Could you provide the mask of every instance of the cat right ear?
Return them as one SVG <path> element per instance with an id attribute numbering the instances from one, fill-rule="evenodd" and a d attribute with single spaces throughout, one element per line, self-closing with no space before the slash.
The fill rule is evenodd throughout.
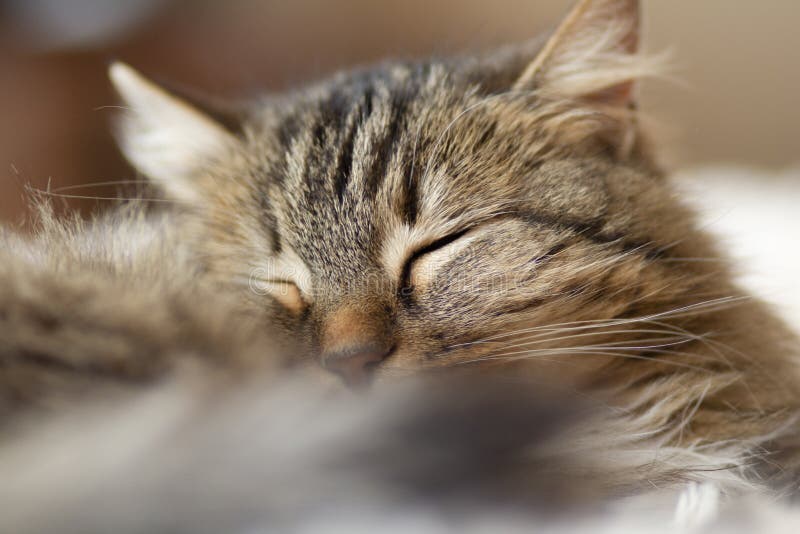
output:
<path id="1" fill-rule="evenodd" d="M 533 60 L 520 75 L 514 86 L 515 90 L 534 90 L 545 95 L 579 99 L 609 106 L 626 107 L 633 105 L 634 84 L 637 79 L 653 73 L 654 67 L 647 58 L 638 55 L 640 31 L 640 0 L 580 0 L 562 22 Z"/>
<path id="2" fill-rule="evenodd" d="M 119 124 L 119 141 L 122 152 L 134 167 L 160 185 L 168 196 L 176 201 L 197 202 L 201 196 L 196 186 L 197 176 L 206 161 L 223 158 L 235 149 L 239 141 L 230 131 L 191 104 L 170 93 L 144 77 L 128 65 L 118 62 L 111 65 L 109 72 L 110 79 L 123 100 L 126 110 Z"/>

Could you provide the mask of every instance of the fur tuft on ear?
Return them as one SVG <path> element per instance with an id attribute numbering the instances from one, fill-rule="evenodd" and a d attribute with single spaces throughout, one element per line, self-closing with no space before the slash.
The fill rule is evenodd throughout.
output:
<path id="1" fill-rule="evenodd" d="M 160 185 L 172 199 L 189 202 L 198 201 L 199 195 L 195 182 L 196 176 L 204 161 L 223 156 L 236 146 L 238 139 L 221 125 L 188 103 L 169 93 L 144 77 L 125 63 L 113 63 L 109 70 L 110 79 L 126 105 L 127 110 L 119 124 L 120 146 L 127 159 L 140 171 Z"/>
<path id="2" fill-rule="evenodd" d="M 640 18 L 639 0 L 580 0 L 517 80 L 514 90 L 536 90 L 538 94 L 560 98 L 580 99 L 603 105 L 628 108 L 634 106 L 634 91 L 635 79 L 659 73 L 662 59 L 646 57 L 639 54 Z"/>

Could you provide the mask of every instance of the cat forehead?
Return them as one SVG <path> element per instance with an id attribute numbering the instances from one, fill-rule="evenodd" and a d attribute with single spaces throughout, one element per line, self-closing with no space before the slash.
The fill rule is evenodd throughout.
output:
<path id="1" fill-rule="evenodd" d="M 272 103 L 265 106 L 263 124 L 257 125 L 250 137 L 257 156 L 268 164 L 259 169 L 265 182 L 277 185 L 287 204 L 295 208 L 346 203 L 360 203 L 364 196 L 390 203 L 395 210 L 404 208 L 412 211 L 401 215 L 413 220 L 416 208 L 411 198 L 419 187 L 438 187 L 443 182 L 431 179 L 435 175 L 447 174 L 447 184 L 475 183 L 477 177 L 455 167 L 443 169 L 441 164 L 461 151 L 503 136 L 497 120 L 484 117 L 495 109 L 463 75 L 441 64 L 387 66 L 358 73 L 338 76 L 335 80 L 284 100 L 277 107 Z M 504 147 L 519 141 L 520 131 L 507 131 Z"/>
<path id="2" fill-rule="evenodd" d="M 261 182 L 280 236 L 307 262 L 340 271 L 343 277 L 358 276 L 368 266 L 378 264 L 386 241 L 409 246 L 449 229 L 454 231 L 500 214 L 518 211 L 536 211 L 555 218 L 571 214 L 578 218 L 590 218 L 602 203 L 603 184 L 586 165 L 551 156 L 539 146 L 546 135 L 531 126 L 537 117 L 525 117 L 528 123 L 520 124 L 519 106 L 480 92 L 467 78 L 440 65 L 412 66 L 400 65 L 349 75 L 295 97 L 272 123 L 269 165 Z"/>

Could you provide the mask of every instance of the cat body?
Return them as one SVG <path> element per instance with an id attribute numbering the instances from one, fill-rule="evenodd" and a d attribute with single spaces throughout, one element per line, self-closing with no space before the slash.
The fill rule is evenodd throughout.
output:
<path id="1" fill-rule="evenodd" d="M 269 97 L 224 111 L 167 93 L 121 63 L 111 67 L 111 78 L 128 106 L 119 128 L 123 152 L 173 202 L 162 211 L 135 203 L 89 222 L 55 220 L 45 210 L 33 239 L 4 233 L 0 280 L 0 388 L 4 414 L 71 404 L 77 393 L 103 398 L 105 384 L 124 398 L 176 376 L 203 376 L 199 381 L 230 384 L 255 375 L 275 385 L 289 368 L 320 388 L 335 388 L 334 373 L 351 386 L 381 389 L 405 377 L 465 371 L 589 400 L 603 409 L 557 437 L 578 458 L 590 458 L 583 476 L 603 481 L 601 493 L 616 495 L 692 481 L 713 481 L 730 492 L 766 482 L 778 488 L 797 483 L 798 341 L 778 317 L 735 284 L 724 255 L 696 222 L 656 163 L 635 111 L 634 80 L 654 71 L 654 61 L 638 53 L 638 1 L 582 0 L 545 44 L 512 48 L 485 57 L 388 64 L 344 74 L 289 95 Z"/>

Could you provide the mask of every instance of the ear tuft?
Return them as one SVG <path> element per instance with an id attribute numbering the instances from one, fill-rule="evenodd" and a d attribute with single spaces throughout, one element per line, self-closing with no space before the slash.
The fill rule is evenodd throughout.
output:
<path id="1" fill-rule="evenodd" d="M 633 106 L 635 81 L 639 78 L 657 73 L 660 69 L 659 61 L 639 55 L 640 17 L 639 0 L 580 0 L 518 79 L 514 90 L 534 90 L 547 96 L 586 100 L 600 104 L 621 107 Z"/>
<path id="2" fill-rule="evenodd" d="M 126 111 L 120 122 L 120 145 L 125 156 L 137 169 L 163 187 L 167 194 L 175 200 L 194 201 L 200 196 L 195 183 L 196 175 L 205 161 L 223 156 L 236 146 L 237 140 L 231 133 L 204 113 L 153 83 L 126 64 L 117 62 L 109 67 L 109 77 L 126 105 Z"/>

